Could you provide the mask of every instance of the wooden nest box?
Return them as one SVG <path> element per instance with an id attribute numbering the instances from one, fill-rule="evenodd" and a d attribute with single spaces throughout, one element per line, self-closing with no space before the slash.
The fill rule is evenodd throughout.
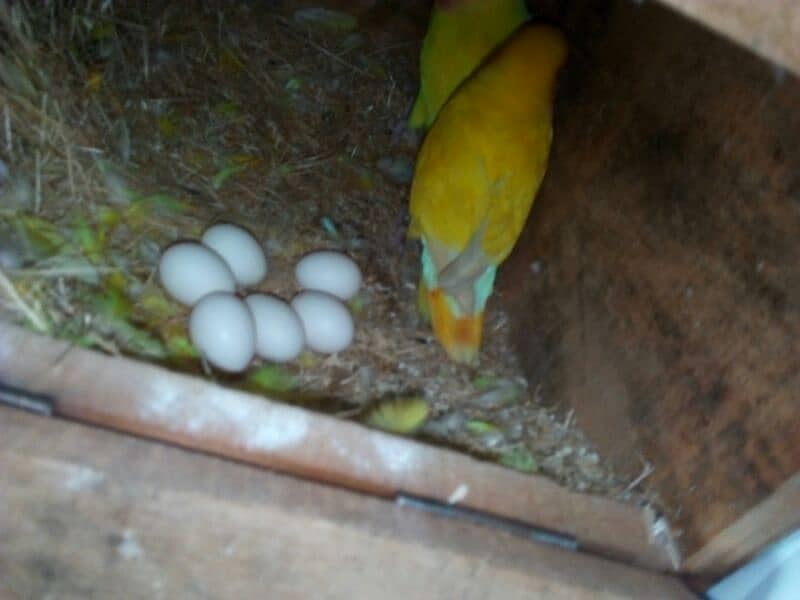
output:
<path id="1" fill-rule="evenodd" d="M 497 288 L 519 334 L 515 343 L 530 382 L 544 387 L 554 403 L 573 414 L 598 448 L 633 479 L 645 469 L 665 512 L 569 491 L 542 477 L 527 476 L 452 452 L 259 398 L 127 359 L 76 349 L 0 321 L 0 377 L 8 397 L 17 389 L 38 393 L 29 406 L 73 422 L 0 407 L 0 594 L 71 597 L 317 597 L 502 598 L 691 597 L 680 577 L 715 580 L 800 523 L 800 51 L 800 11 L 791 0 L 770 2 L 666 0 L 662 3 L 568 1 L 544 3 L 569 34 L 573 52 L 559 91 L 551 166 L 520 244 L 501 272 Z"/>

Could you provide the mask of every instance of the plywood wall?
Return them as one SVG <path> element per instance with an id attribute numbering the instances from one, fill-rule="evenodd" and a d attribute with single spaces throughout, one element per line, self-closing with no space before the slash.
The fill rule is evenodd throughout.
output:
<path id="1" fill-rule="evenodd" d="M 560 90 L 556 133 L 550 172 L 517 252 L 506 266 L 499 283 L 520 333 L 517 346 L 533 385 L 541 385 L 546 399 L 567 409 L 574 407 L 579 423 L 631 478 L 648 463 L 655 469 L 646 481 L 682 532 L 682 545 L 691 554 L 769 495 L 800 468 L 800 192 L 800 82 L 713 33 L 654 3 L 569 2 L 564 12 L 572 40 L 572 58 Z"/>

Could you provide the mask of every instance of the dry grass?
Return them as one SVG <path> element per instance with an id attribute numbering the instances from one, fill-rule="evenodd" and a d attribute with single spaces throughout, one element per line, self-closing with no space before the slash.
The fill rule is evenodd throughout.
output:
<path id="1" fill-rule="evenodd" d="M 416 38 L 392 39 L 383 31 L 332 32 L 295 21 L 290 3 L 271 12 L 258 3 L 175 3 L 143 9 L 144 3 L 86 1 L 80 4 L 51 2 L 44 11 L 24 2 L 0 2 L 2 36 L 0 157 L 3 163 L 0 245 L 0 300 L 6 314 L 38 330 L 113 353 L 121 352 L 199 374 L 202 370 L 185 337 L 185 311 L 166 300 L 152 278 L 161 248 L 176 239 L 195 236 L 217 219 L 246 224 L 266 246 L 271 274 L 261 288 L 287 298 L 296 291 L 291 269 L 300 254 L 321 247 L 343 249 L 361 265 L 366 277 L 365 289 L 352 306 L 359 327 L 354 345 L 342 354 L 325 357 L 308 354 L 286 368 L 268 368 L 266 387 L 271 395 L 341 416 L 357 416 L 382 399 L 422 395 L 430 404 L 432 414 L 419 436 L 523 469 L 544 473 L 577 490 L 631 496 L 635 491 L 616 479 L 570 421 L 542 407 L 536 391 L 528 389 L 508 343 L 508 320 L 495 308 L 487 319 L 487 343 L 479 370 L 449 363 L 415 313 L 416 249 L 403 240 L 407 184 L 395 181 L 413 161 L 414 149 L 393 143 L 392 131 L 408 109 L 415 86 Z M 225 377 L 228 384 L 258 389 L 254 379 Z M 393 166 L 401 173 L 387 177 L 386 169 Z"/>

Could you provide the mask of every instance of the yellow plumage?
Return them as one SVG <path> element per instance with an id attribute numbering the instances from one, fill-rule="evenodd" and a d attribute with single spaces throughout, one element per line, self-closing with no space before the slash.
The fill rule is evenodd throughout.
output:
<path id="1" fill-rule="evenodd" d="M 409 126 L 413 129 L 429 129 L 439 111 L 453 92 L 478 66 L 489 53 L 509 36 L 515 29 L 530 17 L 523 0 L 452 0 L 448 2 L 440 1 L 434 3 L 428 28 L 423 44 L 420 59 L 420 89 L 409 119 Z"/>
<path id="2" fill-rule="evenodd" d="M 443 108 L 425 140 L 418 156 L 410 201 L 411 223 L 409 233 L 422 238 L 424 247 L 421 298 L 424 310 L 430 310 L 435 333 L 454 359 L 474 361 L 480 341 L 480 324 L 485 303 L 491 291 L 496 267 L 508 256 L 520 234 L 545 172 L 552 135 L 552 97 L 556 75 L 566 56 L 566 42 L 558 30 L 544 25 L 526 25 L 515 32 L 451 98 Z"/>

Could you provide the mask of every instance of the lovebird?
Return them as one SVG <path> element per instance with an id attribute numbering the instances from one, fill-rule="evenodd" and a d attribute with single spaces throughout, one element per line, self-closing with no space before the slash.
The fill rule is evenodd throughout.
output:
<path id="1" fill-rule="evenodd" d="M 567 42 L 560 31 L 547 25 L 527 24 L 518 29 L 448 100 L 428 133 L 419 151 L 410 196 L 409 238 L 419 237 L 422 243 L 419 306 L 421 314 L 431 320 L 435 336 L 454 361 L 476 363 L 482 336 L 484 309 L 491 294 L 498 266 L 507 258 L 519 236 L 546 171 L 552 136 L 552 108 L 556 77 L 567 56 Z"/>
<path id="2" fill-rule="evenodd" d="M 455 90 L 479 65 L 489 53 L 513 33 L 515 29 L 531 17 L 523 0 L 435 0 L 420 57 L 420 88 L 407 124 L 411 130 L 422 131 L 429 129 L 441 108 Z"/>

